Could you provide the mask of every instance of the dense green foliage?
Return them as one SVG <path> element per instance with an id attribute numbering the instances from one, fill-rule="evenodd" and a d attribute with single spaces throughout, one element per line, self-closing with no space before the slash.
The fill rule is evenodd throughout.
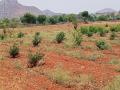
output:
<path id="1" fill-rule="evenodd" d="M 29 13 L 26 13 L 25 15 L 20 18 L 21 22 L 25 24 L 36 24 L 36 16 L 33 15 Z"/>
<path id="2" fill-rule="evenodd" d="M 82 11 L 84 12 L 80 13 L 81 15 L 82 20 L 83 19 L 86 24 L 89 18 L 89 12 L 87 11 Z"/>
<path id="3" fill-rule="evenodd" d="M 42 24 L 55 24 L 59 23 L 72 22 L 72 23 L 78 21 L 84 22 L 87 23 L 90 21 L 90 22 L 99 21 L 103 21 L 116 20 L 120 20 L 120 16 L 119 14 L 115 15 L 113 14 L 103 15 L 91 14 L 87 11 L 82 11 L 84 12 L 80 12 L 79 14 L 66 14 L 58 15 L 50 16 L 40 15 L 36 16 L 29 13 L 26 13 L 25 15 L 20 18 L 21 22 L 25 24 L 37 24 L 35 23 Z"/>
<path id="4" fill-rule="evenodd" d="M 52 16 L 51 18 L 50 16 L 48 21 L 50 24 L 54 24 L 58 23 L 58 16 Z"/>
<path id="5" fill-rule="evenodd" d="M 40 24 L 45 24 L 47 19 L 48 18 L 44 15 L 39 15 L 37 18 L 37 22 Z"/>

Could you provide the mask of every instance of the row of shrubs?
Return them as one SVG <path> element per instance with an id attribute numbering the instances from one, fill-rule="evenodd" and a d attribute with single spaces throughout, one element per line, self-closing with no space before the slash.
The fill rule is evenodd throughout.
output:
<path id="1" fill-rule="evenodd" d="M 73 35 L 74 43 L 76 46 L 80 46 L 82 41 L 83 41 L 82 35 L 85 35 L 83 34 L 90 36 L 88 37 L 92 36 L 89 34 L 93 33 L 92 34 L 96 33 L 100 33 L 100 37 L 101 36 L 104 36 L 102 35 L 101 34 L 102 33 L 106 33 L 110 32 L 103 29 L 104 28 L 89 26 L 91 27 L 81 27 L 80 30 L 77 30 L 72 33 Z M 35 54 L 30 53 L 28 56 L 29 56 L 29 63 L 32 67 L 35 66 L 36 66 L 37 62 L 42 59 L 42 57 L 43 55 L 39 53 L 35 53 Z M 15 58 L 18 54 L 19 56 L 19 47 L 15 44 L 11 47 L 10 48 L 9 53 L 12 58 Z M 40 33 L 38 32 L 36 32 L 33 38 L 32 43 L 34 47 L 38 46 L 41 42 L 42 38 L 41 40 Z M 96 42 L 96 46 L 101 50 L 104 50 L 108 48 L 108 46 L 105 41 L 101 40 L 99 40 Z M 63 42 L 65 38 L 65 33 L 63 32 L 59 32 L 56 36 L 56 37 L 55 39 L 58 44 Z M 115 32 L 119 32 L 119 31 L 118 27 L 117 30 L 115 28 L 117 27 L 113 27 L 111 28 L 110 29 L 110 30 L 112 33 L 110 37 L 110 40 L 113 40 L 114 39 L 116 35 Z M 20 38 L 24 37 L 24 33 L 21 32 L 17 34 L 17 37 Z M 0 35 L 0 39 L 3 40 L 6 36 L 4 35 Z"/>
<path id="2" fill-rule="evenodd" d="M 115 32 L 120 32 L 120 25 L 118 25 L 116 26 L 109 28 L 111 29 L 100 27 L 91 26 L 87 27 L 88 26 L 82 27 L 80 28 L 80 32 L 83 34 L 88 36 L 89 37 L 94 36 L 92 35 L 97 33 L 102 37 L 104 37 L 107 33 L 112 32 L 112 37 L 114 32 L 115 35 Z"/>
<path id="3" fill-rule="evenodd" d="M 31 53 L 31 51 L 28 55 L 28 67 L 33 67 L 37 65 L 38 63 L 38 62 L 42 60 L 44 55 L 38 52 L 34 53 Z M 14 44 L 14 45 L 10 47 L 9 52 L 9 53 L 12 58 L 16 58 L 19 54 L 20 50 L 18 45 L 16 44 Z M 80 46 L 82 41 L 83 41 L 83 39 L 81 35 L 80 31 L 76 31 L 73 33 L 74 43 L 75 45 Z M 41 44 L 41 40 L 40 33 L 38 32 L 36 32 L 33 38 L 32 42 L 34 47 L 35 47 L 39 45 L 40 42 Z M 96 46 L 101 50 L 107 49 L 108 47 L 108 46 L 105 41 L 101 40 L 100 40 L 96 42 Z M 56 38 L 55 39 L 57 43 L 62 43 L 65 38 L 65 33 L 63 32 L 59 32 L 56 36 Z M 18 38 L 20 38 L 24 37 L 24 33 L 21 32 L 17 34 Z"/>
<path id="4" fill-rule="evenodd" d="M 105 37 L 107 33 L 109 33 L 110 31 L 111 35 L 110 33 L 110 38 L 108 39 L 113 40 L 117 37 L 116 33 L 119 32 L 120 32 L 120 25 L 118 25 L 108 28 L 99 27 L 91 26 L 87 27 L 89 26 L 83 27 L 82 27 L 79 29 L 81 33 L 81 34 L 86 35 L 89 37 L 92 37 L 94 33 L 95 34 L 99 34 L 101 37 Z"/>
<path id="5" fill-rule="evenodd" d="M 31 51 L 28 55 L 28 67 L 32 67 L 31 68 L 37 65 L 37 63 L 41 60 L 42 60 L 44 55 L 38 52 L 34 53 L 31 53 Z M 10 58 L 15 58 L 19 55 L 20 51 L 19 47 L 16 43 L 12 45 L 9 50 L 9 55 L 12 57 Z M 33 45 L 34 46 L 38 46 L 41 41 L 40 33 L 38 31 L 37 34 L 36 32 L 32 41 Z M 20 32 L 17 34 L 17 38 L 23 38 L 24 37 L 24 33 Z M 7 36 L 8 35 L 0 34 L 0 40 L 4 40 Z"/>
<path id="6" fill-rule="evenodd" d="M 29 59 L 28 64 L 29 62 L 29 67 L 33 67 L 36 66 L 40 59 L 41 60 L 43 57 L 43 55 L 37 52 L 34 54 L 33 54 L 30 52 L 28 56 Z M 9 53 L 12 58 L 14 58 L 19 55 L 20 50 L 19 49 L 18 45 L 16 44 L 14 44 L 14 45 L 10 47 Z M 79 33 L 78 32 L 73 34 L 74 38 L 74 42 L 76 45 L 80 45 L 82 41 L 82 39 Z M 107 49 L 108 46 L 107 45 L 104 41 L 100 40 L 96 42 L 96 46 L 100 49 L 102 50 Z M 33 41 L 32 41 L 34 46 L 39 46 L 37 45 L 41 42 L 40 33 L 36 33 L 34 37 Z M 65 36 L 64 32 L 61 32 L 56 35 L 56 39 L 57 43 L 61 43 L 65 38 Z"/>
<path id="7" fill-rule="evenodd" d="M 88 32 L 94 33 L 101 32 L 105 32 L 104 29 L 98 28 L 100 29 L 96 29 L 99 27 L 81 27 L 81 29 L 79 30 L 74 31 L 73 33 L 73 37 L 74 41 L 73 39 L 75 45 L 79 46 L 80 45 L 81 45 L 82 40 L 83 42 L 82 35 L 83 34 L 87 34 L 88 36 Z M 41 44 L 41 39 L 40 34 L 38 31 L 37 34 L 36 32 L 32 41 L 34 47 L 39 45 L 40 42 Z M 59 32 L 56 36 L 55 40 L 56 40 L 57 43 L 61 43 L 65 38 L 65 33 L 63 32 Z M 116 36 L 116 34 L 113 30 L 110 36 L 110 40 L 114 40 Z M 17 34 L 17 37 L 20 38 L 24 37 L 24 33 L 21 32 Z M 2 34 L 0 36 L 1 41 L 2 40 L 6 37 L 6 36 Z M 88 29 L 85 29 L 86 28 Z"/>
<path id="8" fill-rule="evenodd" d="M 83 41 L 82 35 L 81 35 L 79 31 L 75 31 L 74 33 L 73 31 L 73 35 L 74 43 L 75 45 L 80 46 L 82 41 Z M 41 40 L 40 33 L 38 32 L 36 32 L 32 41 L 34 47 L 38 46 L 39 44 L 40 42 L 41 44 Z M 56 40 L 57 43 L 62 43 L 65 38 L 65 33 L 63 32 L 59 32 L 56 36 L 55 40 Z M 10 55 L 14 58 L 17 54 L 18 55 L 19 50 L 17 46 L 15 45 L 14 44 L 12 48 L 10 48 L 10 53 L 9 51 Z M 99 49 L 103 50 L 107 48 L 107 46 L 105 42 L 101 40 L 100 39 L 97 43 L 96 41 L 96 45 Z M 21 38 L 25 35 L 21 32 L 19 34 L 18 32 L 18 37 Z"/>
<path id="9" fill-rule="evenodd" d="M 43 56 L 45 56 L 43 54 L 38 52 L 34 53 L 33 53 L 30 51 L 28 55 L 28 67 L 31 68 L 37 65 L 39 61 L 43 60 Z M 16 44 L 14 44 L 14 45 L 10 47 L 9 53 L 11 57 L 11 58 L 15 58 L 20 54 L 20 50 L 18 45 Z"/>

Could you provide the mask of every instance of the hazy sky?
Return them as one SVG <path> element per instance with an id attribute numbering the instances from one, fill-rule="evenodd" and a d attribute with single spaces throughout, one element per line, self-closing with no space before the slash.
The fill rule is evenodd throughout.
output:
<path id="1" fill-rule="evenodd" d="M 68 13 L 77 13 L 81 11 L 87 10 L 91 12 L 96 12 L 98 10 L 105 8 L 112 8 L 116 10 L 120 10 L 120 0 L 18 0 L 19 2 L 25 5 L 29 5 L 28 6 L 32 5 L 37 7 L 42 10 L 47 9 L 51 10 L 55 12 Z"/>

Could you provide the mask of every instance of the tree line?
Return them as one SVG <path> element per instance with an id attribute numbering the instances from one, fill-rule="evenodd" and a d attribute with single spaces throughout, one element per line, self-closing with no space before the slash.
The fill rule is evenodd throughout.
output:
<path id="1" fill-rule="evenodd" d="M 88 11 L 84 11 L 78 14 L 66 14 L 51 16 L 40 15 L 36 16 L 32 14 L 28 13 L 27 13 L 23 16 L 20 18 L 20 21 L 24 24 L 55 24 L 59 23 L 72 22 L 76 22 L 76 21 L 88 23 L 86 22 L 91 21 L 91 22 L 98 21 L 103 21 L 116 20 L 120 20 L 120 14 L 115 15 L 114 13 L 103 15 L 90 14 Z"/>
<path id="2" fill-rule="evenodd" d="M 0 28 L 4 28 L 9 27 L 14 29 L 15 28 L 19 25 L 22 24 L 22 25 L 35 24 L 39 24 L 43 25 L 48 24 L 54 24 L 61 23 L 72 22 L 74 24 L 74 28 L 77 28 L 77 23 L 80 22 L 89 23 L 87 22 L 101 21 L 105 21 L 116 20 L 120 20 L 120 13 L 116 15 L 112 13 L 113 14 L 105 15 L 101 15 L 91 14 L 87 11 L 84 11 L 78 14 L 63 14 L 59 15 L 51 16 L 40 15 L 36 16 L 30 13 L 27 13 L 22 16 L 19 18 L 7 19 L 7 18 L 0 20 Z"/>

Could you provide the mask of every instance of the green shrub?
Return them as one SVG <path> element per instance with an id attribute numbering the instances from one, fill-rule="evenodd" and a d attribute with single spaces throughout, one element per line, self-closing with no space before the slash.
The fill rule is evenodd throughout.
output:
<path id="1" fill-rule="evenodd" d="M 35 34 L 36 36 L 40 36 L 40 32 L 36 32 Z"/>
<path id="2" fill-rule="evenodd" d="M 35 33 L 35 35 L 32 41 L 34 47 L 39 45 L 40 42 L 41 44 L 41 38 L 39 33 Z"/>
<path id="3" fill-rule="evenodd" d="M 117 27 L 116 26 L 112 26 L 110 29 L 111 32 L 117 32 Z"/>
<path id="4" fill-rule="evenodd" d="M 28 60 L 29 58 L 28 63 L 29 66 L 27 67 L 31 67 L 31 68 L 37 65 L 37 64 L 41 59 L 42 61 L 43 55 L 37 52 L 34 54 L 33 54 L 30 52 L 28 56 Z"/>
<path id="5" fill-rule="evenodd" d="M 47 19 L 48 18 L 44 15 L 39 15 L 37 18 L 37 22 L 40 24 L 45 24 Z"/>
<path id="6" fill-rule="evenodd" d="M 120 32 L 120 25 L 115 25 L 117 26 L 112 26 L 110 29 L 111 32 Z"/>
<path id="7" fill-rule="evenodd" d="M 24 14 L 21 18 L 20 16 L 20 19 L 23 24 L 36 24 L 36 16 L 30 13 L 28 13 Z"/>
<path id="8" fill-rule="evenodd" d="M 89 31 L 86 33 L 88 37 L 89 37 L 93 36 L 93 32 Z"/>
<path id="9" fill-rule="evenodd" d="M 114 40 L 116 36 L 115 32 L 112 32 L 110 36 L 110 40 Z"/>
<path id="10" fill-rule="evenodd" d="M 0 40 L 4 40 L 5 39 L 5 35 L 1 34 L 0 35 Z"/>
<path id="11" fill-rule="evenodd" d="M 117 27 L 117 32 L 120 32 L 120 25 L 115 26 Z"/>
<path id="12" fill-rule="evenodd" d="M 83 40 L 80 32 L 79 31 L 76 31 L 74 32 L 73 33 L 74 44 L 77 46 L 80 46 L 82 41 Z"/>
<path id="13" fill-rule="evenodd" d="M 103 29 L 102 27 L 101 27 L 97 27 L 97 31 L 98 33 L 104 30 Z"/>
<path id="14" fill-rule="evenodd" d="M 56 35 L 56 39 L 57 43 L 61 43 L 65 38 L 65 33 L 64 32 L 60 32 Z"/>
<path id="15" fill-rule="evenodd" d="M 86 34 L 89 30 L 89 28 L 87 27 L 81 27 L 80 30 L 82 34 Z"/>
<path id="16" fill-rule="evenodd" d="M 24 33 L 20 32 L 19 32 L 17 36 L 19 38 L 20 38 L 24 37 Z"/>
<path id="17" fill-rule="evenodd" d="M 108 30 L 103 30 L 102 28 L 99 32 L 100 36 L 103 37 L 106 35 L 107 31 Z"/>
<path id="18" fill-rule="evenodd" d="M 77 30 L 78 26 L 78 22 L 77 21 L 73 21 L 72 23 L 74 27 L 75 30 Z"/>
<path id="19" fill-rule="evenodd" d="M 109 27 L 109 25 L 107 24 L 105 24 L 105 27 Z"/>
<path id="20" fill-rule="evenodd" d="M 88 26 L 90 27 L 84 26 L 86 27 L 81 27 L 80 30 L 82 34 L 85 34 L 90 37 L 91 36 L 95 33 L 97 33 L 99 30 L 99 28 L 94 26 Z"/>
<path id="21" fill-rule="evenodd" d="M 108 48 L 108 47 L 105 41 L 101 40 L 100 40 L 96 42 L 96 46 L 101 50 L 104 50 Z"/>
<path id="22" fill-rule="evenodd" d="M 15 58 L 19 53 L 19 48 L 15 43 L 14 45 L 10 47 L 9 53 L 12 58 Z"/>
<path id="23" fill-rule="evenodd" d="M 97 33 L 97 27 L 93 26 L 90 26 L 89 28 L 89 32 L 96 33 Z"/>

